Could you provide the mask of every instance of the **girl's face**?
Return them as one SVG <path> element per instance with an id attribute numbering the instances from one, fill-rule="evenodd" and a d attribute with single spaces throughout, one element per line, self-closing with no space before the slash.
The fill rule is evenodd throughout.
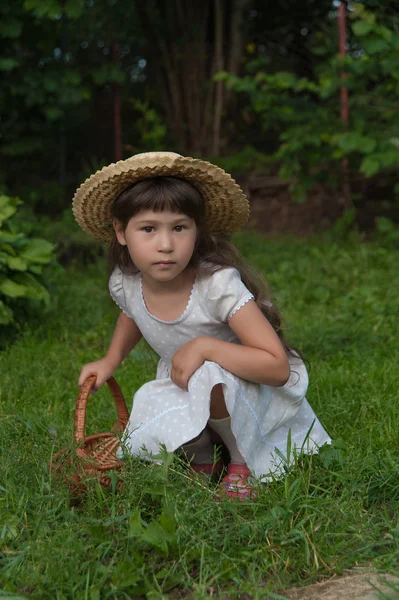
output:
<path id="1" fill-rule="evenodd" d="M 161 282 L 167 282 L 172 280 L 182 273 L 187 266 L 192 256 L 196 240 L 197 228 L 194 220 L 186 215 L 169 211 L 157 212 L 147 210 L 139 213 L 130 219 L 124 232 L 117 220 L 114 221 L 114 227 L 119 244 L 127 246 L 132 261 L 142 274 L 154 280 Z"/>

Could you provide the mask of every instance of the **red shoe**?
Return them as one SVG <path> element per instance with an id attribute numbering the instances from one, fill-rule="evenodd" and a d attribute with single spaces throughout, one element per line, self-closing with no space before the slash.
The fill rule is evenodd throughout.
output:
<path id="1" fill-rule="evenodd" d="M 228 464 L 228 473 L 222 480 L 220 486 L 223 495 L 226 495 L 233 499 L 237 499 L 242 502 L 255 499 L 255 493 L 252 487 L 248 481 L 248 477 L 252 476 L 251 472 L 246 465 L 242 465 L 233 463 Z"/>
<path id="2" fill-rule="evenodd" d="M 190 464 L 191 469 L 198 473 L 203 473 L 209 477 L 213 476 L 220 475 L 223 470 L 224 466 L 223 462 L 220 458 L 216 463 L 207 463 L 203 464 L 191 463 Z"/>

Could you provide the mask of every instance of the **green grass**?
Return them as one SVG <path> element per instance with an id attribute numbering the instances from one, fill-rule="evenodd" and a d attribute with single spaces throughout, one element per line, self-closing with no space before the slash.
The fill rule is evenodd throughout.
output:
<path id="1" fill-rule="evenodd" d="M 104 490 L 93 481 L 83 503 L 71 507 L 67 491 L 49 473 L 47 464 L 52 453 L 71 443 L 78 374 L 82 364 L 103 356 L 118 311 L 107 294 L 103 261 L 81 269 L 54 270 L 49 281 L 53 305 L 0 356 L 0 597 L 82 600 L 183 597 L 266 598 L 283 597 L 285 587 L 308 583 L 358 564 L 372 564 L 380 570 L 398 570 L 399 549 L 398 501 L 399 497 L 399 419 L 398 250 L 355 238 L 337 244 L 332 238 L 271 240 L 243 233 L 235 238 L 243 253 L 264 273 L 284 314 L 287 336 L 311 363 L 309 401 L 336 443 L 334 449 L 324 449 L 318 457 L 299 458 L 284 478 L 260 489 L 254 504 L 215 503 L 215 489 L 190 476 L 177 459 L 168 466 L 146 465 L 132 458 L 124 472 L 125 488 Z M 154 359 L 141 352 L 121 366 L 116 376 L 130 404 L 133 391 L 154 375 Z M 107 389 L 90 398 L 88 414 L 88 434 L 108 430 L 115 415 Z"/>

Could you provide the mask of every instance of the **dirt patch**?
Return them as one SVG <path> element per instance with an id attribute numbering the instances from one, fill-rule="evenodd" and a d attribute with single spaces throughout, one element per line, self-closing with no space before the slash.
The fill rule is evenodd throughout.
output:
<path id="1" fill-rule="evenodd" d="M 334 190 L 323 184 L 315 184 L 309 192 L 305 203 L 299 203 L 294 200 L 290 191 L 291 181 L 284 181 L 275 176 L 236 178 L 250 201 L 251 211 L 249 227 L 266 234 L 276 234 L 285 233 L 301 236 L 306 236 L 330 229 L 345 212 L 346 202 L 340 190 Z M 366 188 L 364 181 L 360 180 L 352 184 L 352 194 L 363 199 L 357 203 L 355 221 L 359 229 L 366 232 L 374 230 L 376 218 L 380 216 L 387 217 L 399 223 L 399 206 L 393 202 L 392 191 L 389 186 L 368 183 Z"/>
<path id="2" fill-rule="evenodd" d="M 399 598 L 399 579 L 389 574 L 378 574 L 371 571 L 360 569 L 354 569 L 346 573 L 342 576 L 335 576 L 330 579 L 309 586 L 298 588 L 294 588 L 280 592 L 281 597 L 290 600 L 380 600 L 382 598 L 396 600 Z M 395 589 L 391 584 L 395 584 Z"/>
<path id="3" fill-rule="evenodd" d="M 309 195 L 305 203 L 298 203 L 292 198 L 289 188 L 289 182 L 282 181 L 275 177 L 247 181 L 247 194 L 250 200 L 251 209 L 250 226 L 264 233 L 270 234 L 283 233 L 290 233 L 296 235 L 307 235 L 328 229 L 341 217 L 344 211 L 344 200 L 340 195 L 320 186 L 315 186 Z"/>

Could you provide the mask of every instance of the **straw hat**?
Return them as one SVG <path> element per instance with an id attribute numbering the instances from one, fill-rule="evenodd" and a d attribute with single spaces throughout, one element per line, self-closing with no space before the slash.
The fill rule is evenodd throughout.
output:
<path id="1" fill-rule="evenodd" d="M 73 200 L 73 212 L 76 220 L 82 229 L 100 240 L 108 242 L 113 237 L 111 214 L 111 205 L 113 200 L 125 189 L 134 183 L 147 178 L 159 176 L 175 176 L 186 180 L 196 185 L 203 195 L 205 202 L 205 219 L 209 230 L 215 233 L 238 231 L 247 221 L 249 214 L 249 203 L 240 186 L 223 169 L 202 160 L 182 156 L 172 152 L 146 152 L 107 166 L 90 176 L 76 191 Z"/>

